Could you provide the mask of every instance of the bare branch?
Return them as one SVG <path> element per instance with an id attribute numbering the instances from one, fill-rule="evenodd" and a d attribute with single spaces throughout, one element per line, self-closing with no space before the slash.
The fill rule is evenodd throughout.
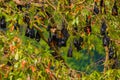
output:
<path id="1" fill-rule="evenodd" d="M 109 55 L 108 48 L 106 45 L 105 49 L 106 55 L 104 65 L 104 75 L 105 73 L 109 68 L 109 61 L 108 63 L 109 59 Z"/>

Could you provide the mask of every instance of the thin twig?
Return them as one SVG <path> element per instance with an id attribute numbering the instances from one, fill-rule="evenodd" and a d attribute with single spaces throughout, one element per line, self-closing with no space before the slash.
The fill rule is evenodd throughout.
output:
<path id="1" fill-rule="evenodd" d="M 51 4 L 48 0 L 45 0 L 48 4 L 49 5 L 55 10 L 56 10 L 56 7 Z"/>

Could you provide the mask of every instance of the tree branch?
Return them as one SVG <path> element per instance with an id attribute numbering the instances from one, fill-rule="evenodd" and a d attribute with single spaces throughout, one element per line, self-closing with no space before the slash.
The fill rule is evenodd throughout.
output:
<path id="1" fill-rule="evenodd" d="M 104 64 L 104 75 L 105 73 L 109 68 L 109 56 L 108 47 L 105 47 L 106 56 Z"/>
<path id="2" fill-rule="evenodd" d="M 64 64 L 67 68 L 69 68 L 65 62 L 63 58 L 60 54 L 60 52 L 54 45 L 54 44 L 49 45 L 48 40 L 44 37 L 43 32 L 35 23 L 33 26 L 33 27 L 38 30 L 41 37 L 52 49 L 53 50 L 55 51 L 55 55 L 57 55 L 57 61 L 58 60 L 62 60 Z M 55 56 L 52 57 L 56 58 Z"/>

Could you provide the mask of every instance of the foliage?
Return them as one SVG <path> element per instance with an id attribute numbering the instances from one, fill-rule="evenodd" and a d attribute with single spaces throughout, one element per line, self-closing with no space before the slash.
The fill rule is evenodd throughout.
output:
<path id="1" fill-rule="evenodd" d="M 81 79 L 86 80 L 119 80 L 120 78 L 120 73 L 119 69 L 120 67 L 119 63 L 120 41 L 120 30 L 119 14 L 117 15 L 119 16 L 114 16 L 110 13 L 112 13 L 113 0 L 105 0 L 106 10 L 106 14 L 102 13 L 96 14 L 93 15 L 94 0 L 86 0 L 81 1 L 78 0 L 74 1 L 74 0 L 70 3 L 66 0 L 58 0 L 60 1 L 55 0 L 51 1 L 52 0 L 47 0 L 43 3 L 33 3 L 35 2 L 27 3 L 27 1 L 24 5 L 18 4 L 11 0 L 9 1 L 5 0 L 4 2 L 4 0 L 0 2 L 0 19 L 4 16 L 5 18 L 6 28 L 3 29 L 0 23 L 0 80 L 32 80 L 30 79 L 37 80 L 77 80 Z M 117 60 L 118 62 L 117 68 L 113 69 L 109 69 L 103 73 L 103 70 L 105 66 L 104 64 L 112 65 L 111 64 L 115 62 L 111 60 L 109 60 L 109 62 L 104 63 L 106 54 L 106 50 L 104 46 L 103 45 L 102 39 L 103 37 L 100 32 L 101 27 L 103 19 L 104 20 L 105 20 L 107 27 L 106 31 L 108 32 L 108 36 L 109 36 L 112 42 L 109 46 L 113 46 L 118 58 Z M 70 35 L 66 43 L 67 46 L 61 47 L 55 47 L 51 50 L 51 46 L 48 42 L 49 35 L 49 31 L 47 30 L 49 25 L 53 27 L 56 26 L 59 32 L 63 27 L 63 25 L 64 25 Z M 25 34 L 28 27 L 28 24 L 30 29 L 34 28 L 35 32 L 39 31 L 40 37 L 40 41 L 36 41 L 36 39 L 34 38 L 26 37 Z M 80 43 L 81 50 L 77 50 L 77 47 L 73 45 L 75 44 L 73 42 L 75 38 L 79 40 L 79 36 L 83 38 L 83 42 Z M 72 57 L 68 57 L 68 51 L 70 45 L 72 49 Z M 91 24 L 86 24 L 86 15 L 90 20 L 91 18 Z M 117 1 L 118 9 L 118 14 L 119 12 L 120 13 L 119 2 L 116 0 Z M 95 0 L 96 1 L 98 6 L 99 6 L 100 1 L 99 0 Z M 89 27 L 92 27 L 90 31 L 84 29 L 89 29 Z M 28 17 L 27 22 L 25 19 L 26 15 Z M 55 57 L 53 54 L 55 51 L 56 53 Z M 59 57 L 55 58 L 57 57 L 56 56 L 61 56 Z M 84 32 L 87 31 L 89 32 Z"/>

